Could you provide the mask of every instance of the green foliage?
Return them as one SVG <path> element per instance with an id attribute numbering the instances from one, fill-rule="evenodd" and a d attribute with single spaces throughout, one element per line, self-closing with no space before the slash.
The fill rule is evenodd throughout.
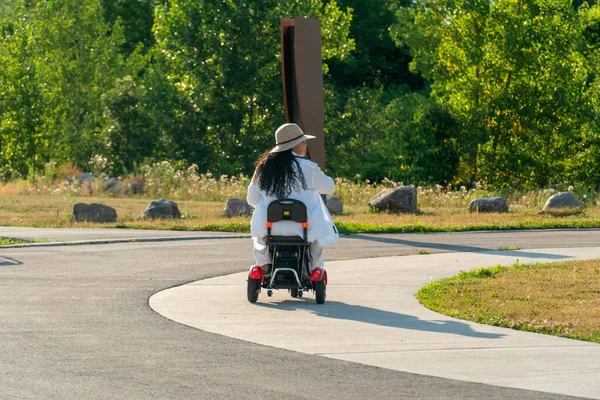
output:
<path id="1" fill-rule="evenodd" d="M 101 148 L 100 128 L 102 124 L 102 114 L 101 95 L 114 84 L 115 78 L 121 75 L 125 67 L 123 59 L 119 54 L 119 48 L 124 41 L 122 30 L 118 23 L 111 28 L 103 20 L 100 0 L 90 0 L 83 2 L 76 0 L 66 0 L 51 2 L 40 2 L 34 10 L 33 27 L 35 33 L 31 39 L 31 44 L 36 54 L 39 85 L 42 89 L 43 128 L 47 133 L 50 148 L 50 158 L 59 162 L 73 160 L 81 164 L 87 161 L 93 153 L 82 154 L 81 147 L 92 151 Z"/>
<path id="2" fill-rule="evenodd" d="M 372 89 L 361 87 L 351 92 L 343 105 L 336 104 L 335 94 L 330 90 L 326 93 L 330 99 L 328 107 L 344 107 L 338 112 L 328 110 L 328 113 L 337 116 L 329 119 L 326 128 L 326 143 L 329 149 L 335 147 L 336 151 L 328 154 L 329 168 L 335 176 L 351 176 L 357 174 L 364 179 L 375 181 L 386 179 L 398 180 L 408 184 L 439 183 L 445 184 L 451 183 L 458 169 L 457 123 L 444 106 L 440 106 L 421 93 L 404 93 L 400 91 L 385 91 L 380 88 Z"/>
<path id="3" fill-rule="evenodd" d="M 44 176 L 48 184 L 56 180 L 57 176 L 56 166 L 56 162 L 49 162 L 45 164 L 44 171 Z"/>
<path id="4" fill-rule="evenodd" d="M 400 128 L 398 138 L 400 150 L 400 169 L 405 175 L 405 181 L 412 184 L 437 183 L 445 185 L 453 182 L 454 178 L 458 173 L 459 156 L 458 129 L 458 123 L 445 106 L 436 103 L 430 99 L 420 94 L 414 94 L 394 100 L 390 112 L 391 116 L 402 116 L 405 122 Z"/>
<path id="5" fill-rule="evenodd" d="M 336 151 L 328 153 L 328 168 L 334 176 L 351 176 L 357 173 L 359 178 L 375 180 L 390 176 L 396 176 L 398 169 L 397 159 L 389 156 L 394 153 L 393 147 L 397 144 L 398 140 L 388 141 L 389 136 L 393 129 L 386 117 L 385 93 L 380 89 L 358 88 L 350 93 L 347 100 L 336 98 L 333 88 L 328 87 L 326 91 L 326 112 L 337 116 L 327 120 L 325 133 L 326 147 L 336 149 Z"/>
<path id="6" fill-rule="evenodd" d="M 7 179 L 21 175 L 27 172 L 30 167 L 34 167 L 36 157 L 45 150 L 46 145 L 41 132 L 41 111 L 39 106 L 41 94 L 39 88 L 36 84 L 36 65 L 34 57 L 34 53 L 28 44 L 30 23 L 28 18 L 19 18 L 25 11 L 25 4 L 18 0 L 13 0 L 0 9 L 0 32 L 2 36 L 0 43 L 0 104 L 0 147 L 1 151 L 0 164 L 0 179 Z"/>
<path id="7" fill-rule="evenodd" d="M 114 171 L 118 172 L 132 170 L 136 161 L 144 159 L 152 156 L 157 137 L 157 133 L 152 116 L 144 105 L 146 90 L 144 86 L 136 84 L 131 76 L 127 76 L 121 80 L 117 80 L 115 87 L 107 92 L 102 96 L 107 120 L 104 135 L 107 141 L 106 145 L 108 152 L 110 165 Z"/>
<path id="8" fill-rule="evenodd" d="M 330 64 L 330 72 L 328 77 L 338 89 L 353 88 L 362 86 L 373 87 L 380 85 L 386 88 L 396 86 L 407 86 L 414 90 L 419 90 L 423 88 L 423 79 L 409 70 L 410 53 L 406 46 L 397 47 L 389 34 L 390 26 L 396 23 L 396 17 L 390 6 L 399 2 L 388 0 L 339 0 L 339 8 L 351 8 L 353 17 L 350 28 L 350 37 L 355 40 L 356 45 L 354 50 L 344 59 L 333 59 Z M 400 3 L 407 5 L 406 0 Z"/>
<path id="9" fill-rule="evenodd" d="M 495 188 L 527 188 L 568 184 L 595 189 L 600 183 L 600 7 L 594 2 L 551 0 L 449 1 L 337 0 L 160 1 L 152 0 L 5 0 L 0 10 L 0 158 L 0 180 L 36 175 L 51 161 L 89 168 L 88 161 L 98 154 L 107 159 L 109 173 L 118 174 L 136 169 L 140 163 L 161 161 L 198 166 L 199 172 L 231 175 L 250 174 L 257 155 L 273 145 L 273 132 L 284 120 L 279 52 L 281 18 L 311 17 L 320 19 L 326 102 L 326 146 L 329 173 L 349 179 L 402 181 L 408 184 L 471 184 L 480 180 Z"/>
<path id="10" fill-rule="evenodd" d="M 28 243 L 27 241 L 21 239 L 17 239 L 8 237 L 0 237 L 0 246 L 16 245 Z"/>
<path id="11" fill-rule="evenodd" d="M 543 186 L 557 182 L 574 171 L 571 161 L 576 144 L 584 141 L 584 131 L 596 138 L 599 130 L 590 127 L 599 115 L 592 105 L 590 85 L 590 65 L 584 54 L 581 15 L 565 0 L 477 2 L 465 1 L 425 0 L 416 3 L 414 7 L 398 9 L 399 22 L 394 28 L 394 36 L 398 43 L 409 46 L 414 57 L 411 66 L 431 81 L 432 97 L 448 107 L 461 126 L 458 138 L 463 171 L 459 178 L 469 181 L 483 180 L 497 187 L 520 187 Z M 590 173 L 599 170 L 596 165 Z"/>
<path id="12" fill-rule="evenodd" d="M 146 50 L 150 50 L 154 43 L 154 39 L 152 31 L 154 20 L 154 9 L 157 2 L 154 0 L 103 0 L 102 3 L 106 22 L 112 27 L 119 19 L 123 27 L 125 40 L 122 46 L 123 52 L 128 55 L 132 53 L 141 46 Z"/>
<path id="13" fill-rule="evenodd" d="M 157 7 L 155 26 L 157 48 L 164 57 L 167 80 L 191 106 L 198 143 L 190 147 L 206 157 L 200 158 L 182 146 L 181 158 L 197 163 L 203 169 L 229 174 L 241 171 L 248 173 L 259 154 L 272 145 L 272 133 L 283 120 L 279 51 L 280 18 L 292 16 L 320 17 L 322 24 L 323 58 L 342 57 L 354 46 L 347 38 L 351 14 L 341 12 L 334 2 L 309 1 L 305 2 L 256 1 L 238 2 L 225 1 L 209 2 L 201 1 L 192 3 L 176 0 Z"/>
<path id="14" fill-rule="evenodd" d="M 32 2 L 13 0 L 8 9 L 23 18 L 1 20 L 5 37 L 0 43 L 0 57 L 3 65 L 10 66 L 1 73 L 0 81 L 2 157 L 0 161 L 6 177 L 27 173 L 30 168 L 39 169 L 50 159 L 58 162 L 75 161 L 82 166 L 92 154 L 102 148 L 103 142 L 100 132 L 103 120 L 102 94 L 111 88 L 118 77 L 124 75 L 127 65 L 119 53 L 119 48 L 124 42 L 122 28 L 118 22 L 111 26 L 102 19 L 102 8 L 99 0 L 63 0 Z"/>

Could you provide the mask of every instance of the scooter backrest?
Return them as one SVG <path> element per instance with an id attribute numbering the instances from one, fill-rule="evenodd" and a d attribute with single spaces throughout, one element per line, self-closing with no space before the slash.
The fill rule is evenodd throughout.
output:
<path id="1" fill-rule="evenodd" d="M 287 220 L 302 223 L 307 222 L 307 210 L 305 204 L 300 201 L 292 199 L 279 199 L 271 202 L 268 207 L 267 212 L 267 222 L 274 222 L 285 221 Z"/>

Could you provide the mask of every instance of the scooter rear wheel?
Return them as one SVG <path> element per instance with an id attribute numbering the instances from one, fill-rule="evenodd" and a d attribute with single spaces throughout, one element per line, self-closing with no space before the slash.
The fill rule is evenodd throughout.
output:
<path id="1" fill-rule="evenodd" d="M 314 287 L 316 298 L 316 303 L 319 304 L 324 304 L 326 299 L 326 284 L 324 280 L 322 280 L 314 283 Z"/>
<path id="2" fill-rule="evenodd" d="M 290 289 L 291 297 L 295 298 L 299 297 L 299 291 L 297 287 L 296 288 L 292 288 Z"/>
<path id="3" fill-rule="evenodd" d="M 247 285 L 247 297 L 249 302 L 251 303 L 255 303 L 258 299 L 259 294 L 260 290 L 260 286 L 261 282 L 258 280 L 248 278 Z"/>

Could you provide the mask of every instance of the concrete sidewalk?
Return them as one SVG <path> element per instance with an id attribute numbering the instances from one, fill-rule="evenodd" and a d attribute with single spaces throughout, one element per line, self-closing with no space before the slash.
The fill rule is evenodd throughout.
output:
<path id="1" fill-rule="evenodd" d="M 326 305 L 316 305 L 312 293 L 301 299 L 292 299 L 286 291 L 278 291 L 269 299 L 263 290 L 256 305 L 249 304 L 246 299 L 246 273 L 237 274 L 200 281 L 159 292 L 150 299 L 150 306 L 165 317 L 192 327 L 259 344 L 395 370 L 507 387 L 595 398 L 600 398 L 600 345 L 561 338 L 494 327 L 453 319 L 433 312 L 421 306 L 414 297 L 414 293 L 428 282 L 481 266 L 506 265 L 518 261 L 523 263 L 600 258 L 600 247 L 552 249 L 480 253 L 456 253 L 340 261 L 326 263 L 330 281 Z"/>

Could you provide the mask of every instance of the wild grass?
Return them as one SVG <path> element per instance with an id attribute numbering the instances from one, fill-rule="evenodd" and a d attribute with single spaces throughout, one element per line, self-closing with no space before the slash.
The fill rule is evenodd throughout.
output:
<path id="1" fill-rule="evenodd" d="M 10 245 L 19 244 L 23 244 L 28 242 L 24 240 L 7 237 L 0 237 L 0 246 Z"/>
<path id="2" fill-rule="evenodd" d="M 83 170 L 69 164 L 56 167 L 56 163 L 48 163 L 43 174 L 22 180 L 0 184 L 0 225 L 52 227 L 104 226 L 157 229 L 214 230 L 234 232 L 249 232 L 249 217 L 227 219 L 221 214 L 228 198 L 245 198 L 249 179 L 245 176 L 214 176 L 209 173 L 199 175 L 197 165 L 179 168 L 167 162 L 159 162 L 139 167 L 135 173 L 113 179 L 114 186 L 107 188 L 109 175 L 105 173 L 107 166 L 103 157 L 93 157 L 90 161 L 90 169 L 95 176 L 94 180 L 80 182 Z M 336 194 L 344 203 L 344 215 L 333 217 L 341 233 L 451 232 L 456 231 L 524 229 L 577 228 L 600 228 L 600 210 L 595 189 L 560 187 L 529 191 L 507 190 L 493 191 L 475 182 L 471 188 L 436 185 L 417 188 L 420 213 L 413 215 L 397 215 L 373 212 L 368 205 L 368 200 L 383 189 L 399 186 L 403 183 L 385 180 L 377 184 L 361 180 L 357 177 L 355 181 L 340 178 L 336 179 Z M 106 204 L 116 209 L 119 217 L 117 223 L 103 225 L 71 222 L 72 206 L 77 202 Z M 573 215 L 539 215 L 544 203 L 553 193 L 572 188 L 585 205 L 583 213 Z M 176 221 L 141 221 L 136 218 L 150 201 L 159 198 L 167 198 L 178 203 L 184 218 Z M 503 196 L 509 202 L 510 212 L 506 214 L 469 214 L 467 204 L 476 197 Z M 133 194 L 132 183 L 143 189 L 143 194 Z"/>
<path id="3" fill-rule="evenodd" d="M 463 272 L 453 277 L 434 282 L 422 288 L 417 294 L 418 300 L 429 309 L 453 317 L 491 325 L 541 333 L 600 343 L 600 260 L 590 260 L 540 264 L 516 264 L 510 267 L 498 266 L 491 268 L 482 268 L 467 272 Z"/>
<path id="4" fill-rule="evenodd" d="M 231 176 L 215 176 L 211 173 L 199 173 L 197 165 L 193 164 L 187 167 L 174 165 L 166 161 L 153 163 L 141 166 L 131 173 L 124 176 L 113 176 L 119 183 L 110 189 L 106 188 L 108 177 L 106 159 L 99 156 L 90 158 L 89 168 L 95 179 L 80 183 L 83 171 L 75 165 L 67 164 L 58 166 L 53 162 L 47 163 L 43 174 L 16 181 L 0 183 L 0 195 L 8 195 L 92 197 L 133 198 L 167 198 L 177 201 L 223 202 L 230 198 L 245 198 L 247 187 L 251 179 L 245 175 Z M 484 184 L 474 182 L 469 188 L 462 186 L 444 186 L 438 185 L 417 187 L 419 206 L 421 210 L 455 209 L 462 213 L 470 201 L 476 198 L 491 196 L 502 196 L 507 200 L 513 211 L 541 209 L 548 198 L 559 191 L 572 190 L 587 207 L 596 207 L 599 197 L 595 187 L 560 185 L 548 189 L 530 190 L 505 189 L 491 190 Z M 358 175 L 354 181 L 342 178 L 336 178 L 336 195 L 342 199 L 345 206 L 367 208 L 368 200 L 385 188 L 402 187 L 403 183 L 385 179 L 377 184 L 366 180 L 362 181 Z M 133 182 L 139 183 L 143 188 L 143 195 L 133 195 L 128 189 Z"/>
<path id="5" fill-rule="evenodd" d="M 502 246 L 498 248 L 498 250 L 503 251 L 514 251 L 521 250 L 521 247 L 517 246 Z"/>
<path id="6" fill-rule="evenodd" d="M 102 158 L 95 157 L 90 161 L 93 178 L 82 182 L 83 171 L 74 166 L 70 165 L 55 167 L 53 163 L 48 163 L 43 175 L 30 177 L 26 180 L 19 180 L 10 182 L 0 183 L 0 195 L 49 196 L 123 198 L 167 198 L 177 201 L 195 200 L 203 202 L 224 201 L 230 198 L 245 198 L 246 192 L 250 179 L 245 176 L 214 176 L 210 172 L 205 174 L 198 174 L 198 167 L 194 164 L 187 168 L 177 168 L 167 161 L 141 166 L 138 172 L 124 176 L 115 176 L 117 183 L 108 189 L 109 175 L 102 171 L 105 167 Z M 143 187 L 143 195 L 131 193 L 130 185 L 135 182 Z"/>
<path id="7" fill-rule="evenodd" d="M 0 226 L 59 227 L 113 227 L 147 229 L 196 230 L 235 232 L 249 232 L 250 224 L 250 217 L 227 218 L 223 216 L 225 202 L 178 200 L 178 205 L 183 217 L 179 220 L 142 220 L 136 219 L 152 199 L 134 198 L 52 196 L 27 196 L 1 195 L 0 200 Z M 600 228 L 600 209 L 594 207 L 587 210 L 585 215 L 558 217 L 537 214 L 534 210 L 524 210 L 503 214 L 472 214 L 463 209 L 435 209 L 425 208 L 422 214 L 412 215 L 374 214 L 366 206 L 346 206 L 344 215 L 333 217 L 340 233 L 417 233 L 470 231 L 481 230 L 502 230 L 560 228 Z M 101 203 L 116 209 L 118 216 L 117 223 L 110 224 L 77 223 L 71 221 L 73 205 L 80 202 L 88 203 Z"/>

